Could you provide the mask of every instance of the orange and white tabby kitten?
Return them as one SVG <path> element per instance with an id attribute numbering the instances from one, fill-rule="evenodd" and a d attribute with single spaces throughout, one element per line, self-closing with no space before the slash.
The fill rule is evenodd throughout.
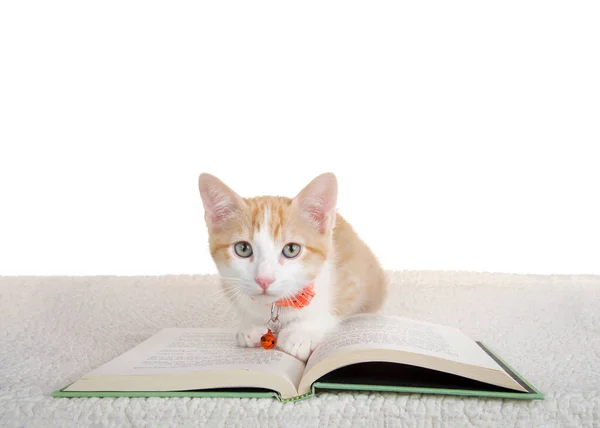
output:
<path id="1" fill-rule="evenodd" d="M 242 327 L 236 338 L 239 345 L 247 347 L 259 346 L 261 336 L 267 332 L 266 322 L 270 319 L 271 304 L 282 299 L 295 297 L 310 284 L 315 295 L 305 307 L 281 307 L 280 319 L 281 325 L 277 340 L 277 348 L 304 361 L 328 332 L 336 326 L 341 317 L 362 312 L 373 312 L 379 309 L 386 293 L 385 274 L 375 256 L 347 222 L 336 212 L 337 182 L 335 175 L 328 173 L 318 176 L 293 198 L 270 196 L 243 198 L 214 176 L 204 173 L 199 176 L 199 188 L 205 211 L 205 220 L 208 228 L 210 252 L 220 274 L 222 286 L 242 315 Z"/>

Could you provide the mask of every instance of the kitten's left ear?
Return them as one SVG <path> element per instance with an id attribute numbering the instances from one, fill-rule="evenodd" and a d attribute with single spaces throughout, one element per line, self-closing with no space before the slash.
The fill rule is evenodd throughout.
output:
<path id="1" fill-rule="evenodd" d="M 292 205 L 296 207 L 302 216 L 315 226 L 322 235 L 335 225 L 335 209 L 337 201 L 337 179 L 333 173 L 326 173 L 320 175 L 311 181 L 293 200 Z"/>

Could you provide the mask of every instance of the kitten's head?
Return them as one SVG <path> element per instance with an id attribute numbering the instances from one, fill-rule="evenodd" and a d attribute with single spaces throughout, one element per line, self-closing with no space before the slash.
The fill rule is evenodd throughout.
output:
<path id="1" fill-rule="evenodd" d="M 242 198 L 217 178 L 204 172 L 199 178 L 199 188 L 205 211 L 205 220 L 208 228 L 210 251 L 225 285 L 236 299 L 246 299 L 262 303 L 270 303 L 283 298 L 293 297 L 314 280 L 329 256 L 332 245 L 332 231 L 335 221 L 335 208 L 337 196 L 337 181 L 332 173 L 320 175 L 312 181 L 294 198 L 267 196 L 252 198 Z"/>

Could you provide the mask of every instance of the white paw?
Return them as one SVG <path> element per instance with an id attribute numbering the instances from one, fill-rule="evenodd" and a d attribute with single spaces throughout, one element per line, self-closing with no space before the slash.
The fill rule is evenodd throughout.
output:
<path id="1" fill-rule="evenodd" d="M 267 330 L 266 326 L 257 326 L 255 325 L 243 330 L 237 332 L 236 337 L 236 341 L 239 346 L 244 347 L 255 347 L 260 346 L 260 340 L 263 335 L 267 333 Z"/>
<path id="2" fill-rule="evenodd" d="M 311 353 L 316 347 L 323 337 L 323 332 L 310 331 L 291 327 L 281 330 L 278 335 L 276 347 L 286 353 L 303 361 L 307 360 Z"/>

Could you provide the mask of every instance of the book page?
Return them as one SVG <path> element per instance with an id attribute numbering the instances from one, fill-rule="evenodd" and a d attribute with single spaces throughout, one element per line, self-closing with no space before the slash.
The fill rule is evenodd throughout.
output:
<path id="1" fill-rule="evenodd" d="M 398 317 L 369 314 L 364 314 L 351 317 L 342 322 L 337 330 L 326 338 L 314 351 L 307 363 L 305 372 L 309 371 L 314 365 L 342 351 L 373 349 L 385 349 L 405 351 L 437 357 L 468 364 L 495 369 L 500 368 L 476 343 L 457 329 L 439 325 Z"/>
<path id="2" fill-rule="evenodd" d="M 182 329 L 173 328 L 163 330 L 120 356 L 89 373 L 88 376 L 107 375 L 150 375 L 193 372 L 215 370 L 252 370 L 272 373 L 289 380 L 297 386 L 304 369 L 304 364 L 299 360 L 278 350 L 267 350 L 260 348 L 240 348 L 235 341 L 235 331 L 227 329 L 196 329 L 192 328 Z"/>

